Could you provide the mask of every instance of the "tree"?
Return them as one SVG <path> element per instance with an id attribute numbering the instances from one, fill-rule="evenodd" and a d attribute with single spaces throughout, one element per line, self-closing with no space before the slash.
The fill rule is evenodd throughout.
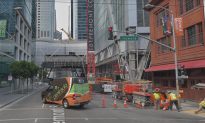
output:
<path id="1" fill-rule="evenodd" d="M 28 79 L 31 78 L 32 80 L 32 84 L 33 82 L 33 77 L 37 74 L 38 70 L 38 68 L 34 63 L 25 61 L 17 61 L 13 62 L 10 66 L 11 70 L 11 72 L 14 78 L 21 79 L 25 79 L 23 80 L 27 79 L 27 91 L 28 89 Z M 22 81 L 21 83 L 24 85 L 24 84 Z"/>
<path id="2" fill-rule="evenodd" d="M 20 66 L 20 62 L 18 61 L 13 62 L 11 65 L 10 63 L 10 68 L 12 75 L 15 79 L 20 79 L 21 75 L 20 77 L 20 70 L 21 70 Z M 19 89 L 20 87 L 20 83 L 18 87 Z"/>
<path id="3" fill-rule="evenodd" d="M 33 90 L 33 77 L 36 76 L 39 70 L 39 67 L 35 64 L 32 62 L 30 63 L 29 64 L 29 69 L 30 73 L 29 77 L 31 78 L 32 88 Z"/>

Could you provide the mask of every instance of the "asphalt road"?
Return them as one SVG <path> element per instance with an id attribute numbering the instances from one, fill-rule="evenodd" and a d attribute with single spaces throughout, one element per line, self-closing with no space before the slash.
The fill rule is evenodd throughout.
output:
<path id="1" fill-rule="evenodd" d="M 95 94 L 91 103 L 82 109 L 78 108 L 64 109 L 60 106 L 52 104 L 43 104 L 40 97 L 40 92 L 38 92 L 13 104 L 3 109 L 0 109 L 0 123 L 205 123 L 205 119 L 203 118 L 185 114 L 180 112 L 174 111 L 156 111 L 152 109 L 137 109 L 131 105 L 127 108 L 123 108 L 123 102 L 117 101 L 117 108 L 113 108 L 112 105 L 113 100 L 110 95 L 105 95 L 106 104 L 106 108 L 102 108 L 101 104 L 102 96 L 103 95 Z"/>

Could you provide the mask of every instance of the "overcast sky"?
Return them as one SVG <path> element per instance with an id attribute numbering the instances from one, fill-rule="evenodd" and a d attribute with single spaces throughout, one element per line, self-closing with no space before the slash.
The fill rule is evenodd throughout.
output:
<path id="1" fill-rule="evenodd" d="M 68 13 L 69 3 L 60 3 L 56 1 L 55 3 L 56 13 L 57 26 L 57 30 L 61 32 L 63 32 L 59 29 L 64 28 L 67 32 L 68 30 Z M 63 39 L 67 39 L 67 35 L 66 37 L 65 33 L 61 33 L 63 34 Z"/>

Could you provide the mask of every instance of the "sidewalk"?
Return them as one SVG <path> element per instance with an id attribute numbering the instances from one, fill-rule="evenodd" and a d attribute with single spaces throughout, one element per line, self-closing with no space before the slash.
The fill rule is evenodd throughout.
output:
<path id="1" fill-rule="evenodd" d="M 22 94 L 22 90 L 18 90 L 14 92 L 11 93 L 11 89 L 10 87 L 6 87 L 4 88 L 0 88 L 0 98 L 1 96 L 0 101 L 0 109 L 20 99 L 39 90 L 40 89 L 44 87 L 34 88 L 33 91 L 30 87 L 27 93 L 27 89 L 24 89 L 23 93 Z"/>
<path id="2" fill-rule="evenodd" d="M 198 114 L 195 114 L 194 111 L 196 111 L 198 108 L 198 103 L 190 101 L 189 101 L 185 100 L 187 101 L 182 101 L 181 103 L 182 111 L 180 112 L 185 113 L 186 113 L 191 115 L 203 117 L 205 118 L 205 110 L 204 110 Z"/>

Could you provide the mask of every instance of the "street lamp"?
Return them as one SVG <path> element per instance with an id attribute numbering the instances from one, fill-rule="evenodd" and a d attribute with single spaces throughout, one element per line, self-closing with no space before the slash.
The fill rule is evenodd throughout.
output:
<path id="1" fill-rule="evenodd" d="M 167 11 L 171 14 L 171 18 L 172 32 L 173 39 L 174 47 L 170 49 L 174 52 L 174 56 L 175 70 L 176 84 L 177 97 L 178 95 L 179 97 L 179 88 L 178 73 L 177 56 L 176 41 L 175 31 L 174 20 L 174 16 L 172 11 L 162 6 L 157 6 L 150 4 L 146 4 L 144 8 L 144 9 L 149 11 L 150 10 L 156 7 L 163 9 L 166 11 Z M 178 103 L 180 104 L 179 100 Z"/>

